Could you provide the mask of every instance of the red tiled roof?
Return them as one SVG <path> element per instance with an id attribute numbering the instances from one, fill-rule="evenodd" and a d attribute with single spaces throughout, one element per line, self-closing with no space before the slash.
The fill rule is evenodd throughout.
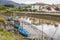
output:
<path id="1" fill-rule="evenodd" d="M 40 2 L 36 2 L 36 4 L 44 4 L 46 3 Z"/>

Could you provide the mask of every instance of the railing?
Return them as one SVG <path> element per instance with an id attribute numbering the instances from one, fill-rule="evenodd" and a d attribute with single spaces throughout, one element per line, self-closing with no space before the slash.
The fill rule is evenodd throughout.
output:
<path id="1" fill-rule="evenodd" d="M 29 38 L 34 39 L 38 40 L 36 39 L 41 40 L 43 39 L 44 40 L 51 40 L 51 36 L 50 38 L 45 32 L 44 34 L 44 31 L 42 35 L 42 31 L 36 28 L 36 26 L 27 22 L 23 21 L 20 21 L 20 25 L 24 27 L 22 28 L 24 28 L 28 31 L 31 32 L 31 33 L 30 37 L 26 37 Z M 42 36 L 43 34 L 43 38 Z M 32 34 L 32 32 L 33 32 L 33 33 Z"/>

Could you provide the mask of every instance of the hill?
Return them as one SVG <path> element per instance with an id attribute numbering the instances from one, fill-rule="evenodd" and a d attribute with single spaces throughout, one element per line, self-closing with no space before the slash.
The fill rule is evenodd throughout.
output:
<path id="1" fill-rule="evenodd" d="M 0 5 L 10 5 L 8 4 L 12 5 L 10 4 L 17 6 L 21 5 L 20 4 L 9 0 L 0 0 Z"/>

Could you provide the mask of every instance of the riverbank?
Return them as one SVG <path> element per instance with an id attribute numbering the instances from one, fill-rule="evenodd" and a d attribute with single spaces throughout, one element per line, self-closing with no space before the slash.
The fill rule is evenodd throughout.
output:
<path id="1" fill-rule="evenodd" d="M 13 33 L 12 33 L 5 30 L 1 28 L 0 29 L 0 40 L 24 40 L 20 37 L 15 36 Z"/>

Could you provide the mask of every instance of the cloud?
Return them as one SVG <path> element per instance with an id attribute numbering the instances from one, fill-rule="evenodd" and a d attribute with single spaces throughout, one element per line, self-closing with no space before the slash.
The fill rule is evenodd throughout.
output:
<path id="1" fill-rule="evenodd" d="M 19 3 L 28 3 L 26 4 L 37 2 L 42 2 L 50 4 L 54 4 L 52 3 L 56 4 L 60 4 L 60 0 L 11 0 L 16 2 Z"/>

